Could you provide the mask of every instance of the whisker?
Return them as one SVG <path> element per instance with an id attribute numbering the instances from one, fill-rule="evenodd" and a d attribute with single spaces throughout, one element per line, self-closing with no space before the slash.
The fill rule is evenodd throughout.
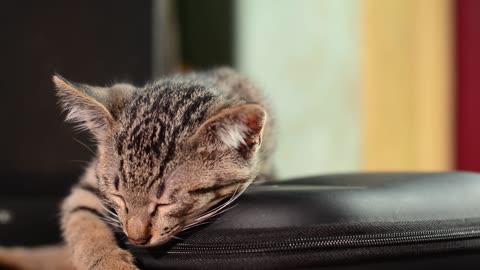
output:
<path id="1" fill-rule="evenodd" d="M 117 216 L 117 213 L 114 212 L 107 207 L 103 205 L 102 207 L 109 213 L 115 216 Z"/>
<path id="2" fill-rule="evenodd" d="M 72 137 L 74 140 L 86 148 L 94 155 L 96 155 L 96 153 L 88 146 L 87 145 L 76 138 L 74 137 Z"/>
<path id="3" fill-rule="evenodd" d="M 79 163 L 89 165 L 90 163 L 90 162 L 82 160 L 68 160 L 68 162 Z"/>
<path id="4" fill-rule="evenodd" d="M 198 217 L 194 219 L 194 221 L 183 228 L 182 231 L 188 230 L 194 227 L 198 226 L 203 225 L 210 222 L 205 222 L 205 221 L 221 214 L 231 209 L 237 205 L 234 205 L 230 207 L 227 207 L 230 205 L 243 194 L 248 187 L 251 182 L 243 185 L 246 185 L 240 189 L 238 188 L 240 188 L 242 184 L 239 184 L 236 188 L 234 192 L 228 200 L 224 203 L 210 210 Z"/>
<path id="5" fill-rule="evenodd" d="M 202 221 L 209 218 L 210 217 L 214 214 L 220 211 L 229 205 L 234 201 L 247 189 L 248 185 L 247 185 L 237 193 L 238 189 L 240 186 L 239 184 L 229 200 L 223 204 L 219 206 L 199 217 L 194 220 L 198 221 Z"/>
<path id="6" fill-rule="evenodd" d="M 217 216 L 225 212 L 230 210 L 239 204 L 234 204 L 236 205 L 233 205 L 220 211 L 213 213 L 209 216 L 211 217 L 209 218 Z"/>
<path id="7" fill-rule="evenodd" d="M 102 216 L 104 217 L 115 221 L 119 221 L 118 216 L 104 215 Z"/>
<path id="8" fill-rule="evenodd" d="M 108 214 L 103 216 L 108 217 L 115 220 L 119 220 L 119 217 L 115 215 Z"/>
<path id="9" fill-rule="evenodd" d="M 206 215 L 203 216 L 202 220 L 198 221 L 200 222 L 206 220 L 207 220 L 214 217 L 219 215 L 231 209 L 232 207 L 228 208 L 226 208 L 220 211 Z"/>
<path id="10" fill-rule="evenodd" d="M 120 222 L 117 220 L 109 218 L 101 218 L 104 220 L 114 224 L 120 225 Z"/>
<path id="11" fill-rule="evenodd" d="M 113 216 L 118 218 L 118 214 L 115 213 L 108 208 L 103 205 L 102 206 L 109 214 L 113 215 Z"/>
<path id="12" fill-rule="evenodd" d="M 110 224 L 119 225 L 121 224 L 118 222 L 118 221 L 110 219 L 103 218 L 101 219 Z"/>
<path id="13" fill-rule="evenodd" d="M 116 224 L 120 224 L 119 220 L 111 218 L 112 217 L 109 217 L 105 216 L 101 218 L 105 221 L 111 222 Z"/>
<path id="14" fill-rule="evenodd" d="M 209 214 L 214 212 L 218 211 L 227 205 L 231 203 L 232 199 L 236 199 L 235 196 L 237 192 L 240 185 L 240 183 L 236 188 L 234 192 L 230 198 L 229 200 L 222 204 L 206 212 L 201 216 L 196 219 L 196 220 L 200 219 Z"/>
<path id="15" fill-rule="evenodd" d="M 120 225 L 114 224 L 107 222 L 106 223 L 108 224 L 115 228 L 122 229 L 122 227 Z M 122 230 L 117 230 L 120 231 Z"/>
<path id="16" fill-rule="evenodd" d="M 191 229 L 195 227 L 203 225 L 210 224 L 212 223 L 212 221 L 208 221 L 206 222 L 194 223 L 184 227 L 182 230 L 183 231 Z"/>

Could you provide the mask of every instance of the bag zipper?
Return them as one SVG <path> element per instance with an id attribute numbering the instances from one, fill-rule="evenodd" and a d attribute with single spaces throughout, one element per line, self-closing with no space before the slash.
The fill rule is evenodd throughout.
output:
<path id="1" fill-rule="evenodd" d="M 480 226 L 451 229 L 443 229 L 407 232 L 381 233 L 358 235 L 327 237 L 294 238 L 275 241 L 261 241 L 238 243 L 199 243 L 179 242 L 166 252 L 167 254 L 186 255 L 210 255 L 233 254 L 249 254 L 271 252 L 281 252 L 303 250 L 321 249 L 352 248 L 378 246 L 412 244 L 437 241 L 449 241 L 475 238 L 480 237 Z"/>

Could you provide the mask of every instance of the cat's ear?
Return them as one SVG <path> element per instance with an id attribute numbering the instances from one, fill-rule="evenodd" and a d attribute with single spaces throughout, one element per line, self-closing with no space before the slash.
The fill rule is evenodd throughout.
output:
<path id="1" fill-rule="evenodd" d="M 267 119 L 267 114 L 264 108 L 257 104 L 247 103 L 228 108 L 221 111 L 207 120 L 199 129 L 197 134 L 210 142 L 220 146 L 238 150 L 241 154 L 247 157 L 258 150 L 261 144 L 263 132 Z"/>
<path id="2" fill-rule="evenodd" d="M 56 87 L 58 97 L 61 105 L 65 111 L 67 111 L 66 121 L 78 123 L 80 129 L 88 130 L 96 136 L 102 136 L 107 129 L 113 124 L 113 117 L 106 105 L 108 101 L 108 89 L 98 87 L 94 87 L 82 84 L 78 84 L 70 82 L 58 75 L 53 75 L 53 81 Z"/>

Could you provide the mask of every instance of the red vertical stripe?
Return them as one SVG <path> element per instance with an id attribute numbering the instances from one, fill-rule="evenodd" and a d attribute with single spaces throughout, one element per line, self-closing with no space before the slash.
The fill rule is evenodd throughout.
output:
<path id="1" fill-rule="evenodd" d="M 456 111 L 456 168 L 462 170 L 467 170 L 480 171 L 480 0 L 459 0 L 455 2 L 456 4 L 456 65 L 457 73 L 456 86 L 457 90 Z"/>

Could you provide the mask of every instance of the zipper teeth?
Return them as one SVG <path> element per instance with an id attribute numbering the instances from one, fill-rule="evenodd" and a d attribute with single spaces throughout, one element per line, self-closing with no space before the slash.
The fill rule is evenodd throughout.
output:
<path id="1" fill-rule="evenodd" d="M 298 238 L 289 239 L 282 241 L 276 241 L 226 244 L 209 244 L 179 243 L 173 248 L 166 253 L 171 254 L 242 254 L 249 253 L 278 252 L 318 248 L 348 248 L 359 247 L 380 246 L 396 244 L 403 244 L 418 243 L 434 241 L 444 241 L 480 237 L 480 227 L 470 227 L 459 229 L 448 229 L 432 230 L 412 232 L 387 233 L 348 236 L 330 237 L 320 237 Z"/>

